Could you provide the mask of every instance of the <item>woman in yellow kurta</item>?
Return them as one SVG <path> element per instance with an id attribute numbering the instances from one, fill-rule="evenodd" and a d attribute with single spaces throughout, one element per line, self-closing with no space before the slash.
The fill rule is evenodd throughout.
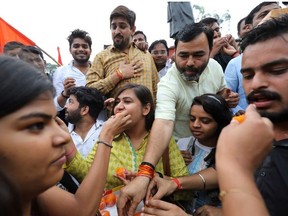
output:
<path id="1" fill-rule="evenodd" d="M 106 185 L 107 190 L 114 188 L 123 184 L 124 183 L 115 177 L 115 170 L 120 167 L 124 167 L 130 171 L 137 171 L 139 166 L 143 159 L 151 127 L 154 120 L 154 105 L 152 96 L 150 91 L 144 86 L 136 84 L 127 84 L 119 90 L 115 97 L 115 102 L 113 110 L 114 113 L 119 113 L 126 109 L 131 116 L 132 123 L 129 128 L 122 133 L 115 137 L 112 144 L 113 146 L 111 153 L 107 178 Z M 97 150 L 97 144 L 93 149 L 85 161 L 79 153 L 77 153 L 67 166 L 66 170 L 81 181 L 86 175 L 93 160 L 95 153 Z M 174 139 L 172 137 L 169 145 L 169 152 L 170 172 L 172 177 L 187 176 L 188 172 L 183 158 Z M 156 171 L 164 173 L 162 158 L 156 166 Z"/>

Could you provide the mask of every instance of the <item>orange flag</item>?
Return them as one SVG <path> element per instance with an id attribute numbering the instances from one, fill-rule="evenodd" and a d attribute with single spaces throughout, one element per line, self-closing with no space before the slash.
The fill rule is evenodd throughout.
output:
<path id="1" fill-rule="evenodd" d="M 3 53 L 3 49 L 5 44 L 8 42 L 13 41 L 17 41 L 22 43 L 25 45 L 35 46 L 36 44 L 30 39 L 13 27 L 0 17 L 0 54 Z"/>
<path id="2" fill-rule="evenodd" d="M 60 49 L 61 48 L 57 47 L 58 57 L 58 63 L 59 65 L 63 65 L 61 56 L 60 51 Z"/>

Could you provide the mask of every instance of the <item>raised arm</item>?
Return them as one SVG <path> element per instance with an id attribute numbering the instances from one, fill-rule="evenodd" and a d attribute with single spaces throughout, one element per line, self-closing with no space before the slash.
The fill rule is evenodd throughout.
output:
<path id="1" fill-rule="evenodd" d="M 40 207 L 41 211 L 46 213 L 46 215 L 60 216 L 69 215 L 73 216 L 84 215 L 95 215 L 99 207 L 105 184 L 107 175 L 110 154 L 112 146 L 110 146 L 115 135 L 120 133 L 131 123 L 130 116 L 124 111 L 113 116 L 106 121 L 99 136 L 97 151 L 93 163 L 87 175 L 82 182 L 75 195 L 67 192 L 55 186 L 41 194 L 38 198 L 37 201 Z"/>

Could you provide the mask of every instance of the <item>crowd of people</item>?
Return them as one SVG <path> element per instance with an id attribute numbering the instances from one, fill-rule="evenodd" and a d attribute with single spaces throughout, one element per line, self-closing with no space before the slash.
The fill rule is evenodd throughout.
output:
<path id="1" fill-rule="evenodd" d="M 188 24 L 176 34 L 173 58 L 169 53 L 167 42 L 162 39 L 149 43 L 143 31 L 136 29 L 136 14 L 126 6 L 120 5 L 112 11 L 109 18 L 112 44 L 100 52 L 90 62 L 92 38 L 86 30 L 74 29 L 67 38 L 72 59 L 68 65 L 58 67 L 53 76 L 45 72 L 46 61 L 40 49 L 33 46 L 26 46 L 16 41 L 8 42 L 4 48 L 4 55 L 0 55 L 0 136 L 0 182 L 1 188 L 0 215 L 51 215 L 56 216 L 73 215 L 77 216 L 100 215 L 99 206 L 105 191 L 121 187 L 117 201 L 118 216 L 133 215 L 140 202 L 145 203 L 140 214 L 157 216 L 176 215 L 212 216 L 227 215 L 285 216 L 287 212 L 288 172 L 286 168 L 288 161 L 288 46 L 288 15 L 282 12 L 278 2 L 261 2 L 237 24 L 238 40 L 229 34 L 222 36 L 219 20 L 212 17 L 204 18 L 200 22 Z M 239 122 L 233 117 L 242 115 L 244 122 Z M 119 168 L 125 168 L 122 176 L 115 171 Z"/>

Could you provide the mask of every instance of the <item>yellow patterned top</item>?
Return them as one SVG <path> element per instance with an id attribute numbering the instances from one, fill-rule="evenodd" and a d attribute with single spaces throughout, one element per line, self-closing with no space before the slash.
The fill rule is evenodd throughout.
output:
<path id="1" fill-rule="evenodd" d="M 146 53 L 140 50 L 133 45 L 131 45 L 128 54 L 115 48 L 112 46 L 109 47 L 97 54 L 94 59 L 92 65 L 87 74 L 86 82 L 86 86 L 94 88 L 98 90 L 104 95 L 108 97 L 114 97 L 119 88 L 123 86 L 127 83 L 131 83 L 140 84 L 146 86 L 151 92 L 156 101 L 157 84 L 159 80 L 158 77 L 158 72 L 155 65 L 153 58 L 150 53 Z M 111 74 L 115 73 L 119 66 L 124 60 L 128 63 L 136 59 L 140 59 L 143 64 L 143 68 L 141 76 L 131 78 L 122 80 L 116 84 L 113 83 Z"/>
<path id="2" fill-rule="evenodd" d="M 115 177 L 114 178 L 116 168 L 124 167 L 128 170 L 137 171 L 139 165 L 143 160 L 144 155 L 148 140 L 149 134 L 146 135 L 138 149 L 134 149 L 125 133 L 122 133 L 114 139 L 112 144 L 113 146 L 111 153 L 106 184 L 106 189 L 108 190 L 117 187 L 123 183 Z M 93 149 L 89 154 L 85 160 L 78 151 L 74 158 L 65 169 L 80 181 L 82 181 L 86 175 L 92 163 L 97 149 L 97 145 L 95 145 Z M 183 158 L 177 145 L 174 139 L 172 138 L 169 145 L 169 152 L 170 162 L 171 176 L 174 177 L 186 176 L 189 175 L 188 171 Z M 161 158 L 156 167 L 156 171 L 163 173 L 163 163 Z"/>

